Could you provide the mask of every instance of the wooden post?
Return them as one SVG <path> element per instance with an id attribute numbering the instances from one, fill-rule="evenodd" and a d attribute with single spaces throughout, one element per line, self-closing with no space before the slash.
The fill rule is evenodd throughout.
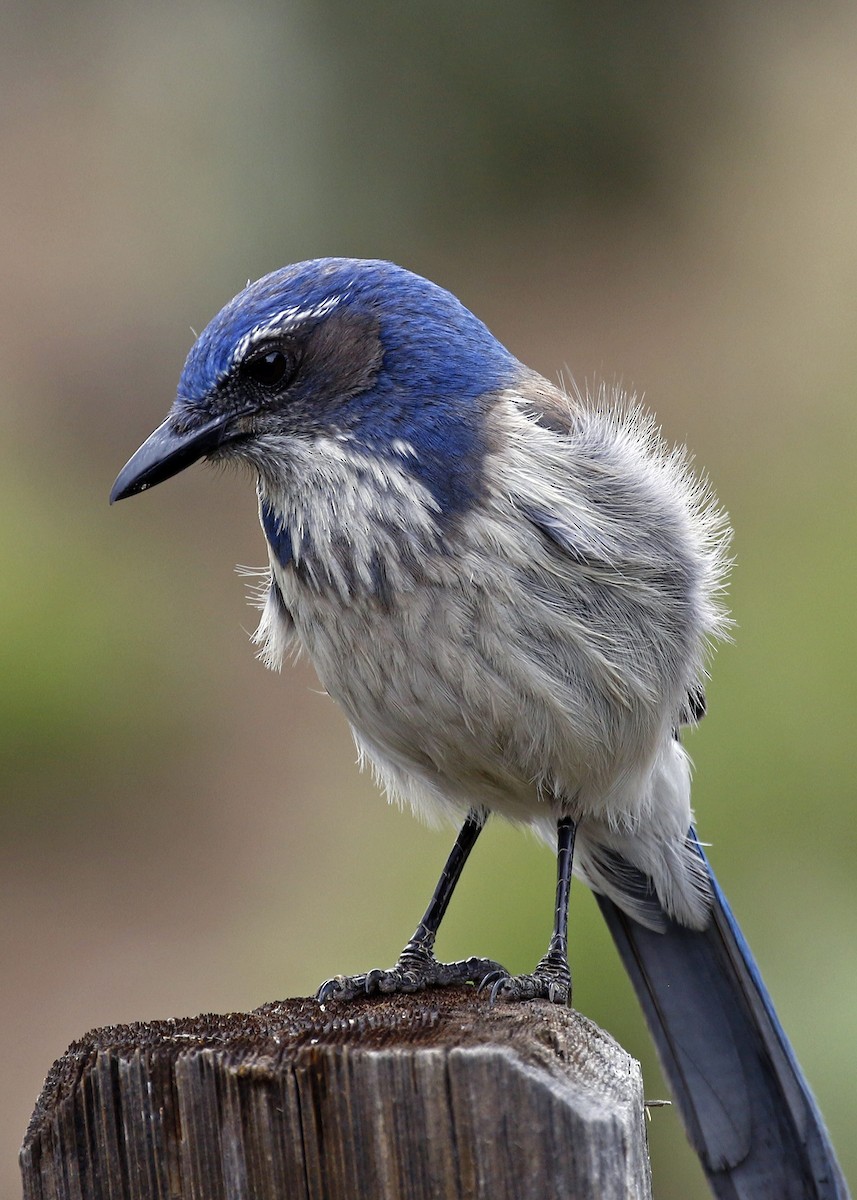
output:
<path id="1" fill-rule="evenodd" d="M 21 1151 L 25 1200 L 344 1200 L 522 1200 L 561 1197 L 567 1200 L 651 1200 L 640 1067 L 611 1038 L 577 1013 L 544 1002 L 490 1005 L 470 988 L 320 1005 L 312 998 L 269 1004 L 252 1013 L 209 1016 L 99 1029 L 73 1045 L 50 1071 Z"/>

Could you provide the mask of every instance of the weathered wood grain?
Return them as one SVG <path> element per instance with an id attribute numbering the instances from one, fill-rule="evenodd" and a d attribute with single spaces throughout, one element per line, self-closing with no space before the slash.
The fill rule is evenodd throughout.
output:
<path id="1" fill-rule="evenodd" d="M 490 1006 L 469 988 L 322 1006 L 312 999 L 287 1000 L 246 1014 L 214 1015 L 97 1030 L 73 1045 L 53 1067 L 36 1107 L 21 1155 L 25 1200 L 399 1200 L 567 1198 L 573 1200 L 646 1200 L 651 1196 L 639 1067 L 613 1040 L 580 1015 L 546 1003 Z"/>

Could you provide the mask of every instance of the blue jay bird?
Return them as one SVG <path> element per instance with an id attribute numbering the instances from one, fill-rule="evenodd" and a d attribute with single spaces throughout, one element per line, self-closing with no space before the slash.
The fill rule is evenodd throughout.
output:
<path id="1" fill-rule="evenodd" d="M 271 569 L 257 639 L 265 663 L 276 668 L 292 648 L 307 652 L 324 686 L 345 710 L 359 749 L 388 793 L 425 815 L 459 818 L 462 827 L 429 906 L 394 968 L 328 980 L 318 994 L 325 1001 L 469 982 L 488 989 L 492 1000 L 570 999 L 566 916 L 572 870 L 593 889 L 639 996 L 689 1135 L 716 1195 L 731 1200 L 841 1200 L 848 1194 L 823 1122 L 747 947 L 692 828 L 688 760 L 677 731 L 703 716 L 706 647 L 727 628 L 721 597 L 728 565 L 728 524 L 705 483 L 692 473 L 686 454 L 666 446 L 652 420 L 623 396 L 566 394 L 515 359 L 455 297 L 424 279 L 387 262 L 326 259 L 288 266 L 249 285 L 214 318 L 191 349 L 168 417 L 124 467 L 110 501 L 142 492 L 200 459 L 248 464 L 254 474 Z M 546 953 L 529 975 L 513 976 L 487 958 L 440 964 L 432 947 L 456 882 L 489 813 L 495 811 L 557 840 L 558 862 L 554 930 Z"/>

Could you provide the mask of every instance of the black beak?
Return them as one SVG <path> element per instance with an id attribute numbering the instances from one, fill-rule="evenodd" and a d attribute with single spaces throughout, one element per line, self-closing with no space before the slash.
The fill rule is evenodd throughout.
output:
<path id="1" fill-rule="evenodd" d="M 236 414 L 219 416 L 203 425 L 183 433 L 177 433 L 170 418 L 155 430 L 121 470 L 110 493 L 110 503 L 139 493 L 168 479 L 216 449 L 229 437 L 228 427 Z"/>

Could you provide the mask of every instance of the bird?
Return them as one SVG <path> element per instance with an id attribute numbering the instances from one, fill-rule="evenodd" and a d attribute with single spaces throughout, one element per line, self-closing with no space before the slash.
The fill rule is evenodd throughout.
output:
<path id="1" fill-rule="evenodd" d="M 325 258 L 292 264 L 250 283 L 214 317 L 190 349 L 169 415 L 119 472 L 110 503 L 148 490 L 202 459 L 250 468 L 269 557 L 255 642 L 266 665 L 277 669 L 291 653 L 303 652 L 348 719 L 359 752 L 386 793 L 426 819 L 455 820 L 460 830 L 425 913 L 393 968 L 330 978 L 317 992 L 323 1004 L 439 986 L 476 985 L 492 1002 L 571 1001 L 567 912 L 572 872 L 592 889 L 634 985 L 685 1126 L 715 1195 L 730 1200 L 843 1200 L 848 1192 L 823 1120 L 739 927 L 697 837 L 690 801 L 690 766 L 680 732 L 703 718 L 711 646 L 731 627 L 724 597 L 730 563 L 730 522 L 685 448 L 671 446 L 648 411 L 618 388 L 557 385 L 523 364 L 451 292 L 404 268 L 382 260 Z M 492 813 L 534 830 L 557 847 L 554 928 L 545 954 L 529 973 L 513 975 L 488 957 L 443 964 L 434 955 L 435 936 L 470 852 Z"/>

